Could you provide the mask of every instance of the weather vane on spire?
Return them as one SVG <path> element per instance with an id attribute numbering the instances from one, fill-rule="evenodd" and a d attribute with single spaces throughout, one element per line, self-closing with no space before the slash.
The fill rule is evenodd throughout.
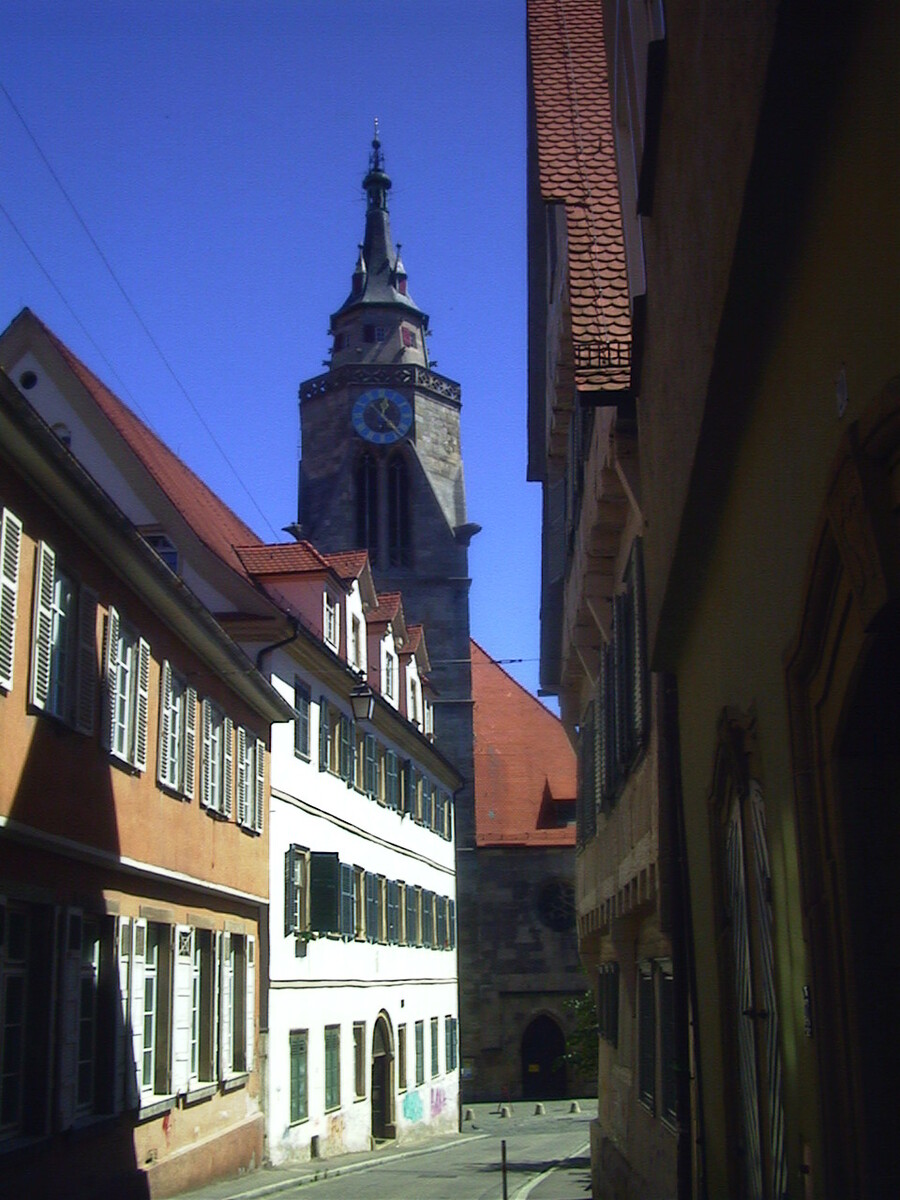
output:
<path id="1" fill-rule="evenodd" d="M 381 154 L 381 144 L 379 134 L 379 124 L 377 116 L 374 120 L 374 134 L 372 144 L 372 153 L 370 157 L 370 171 L 380 171 L 383 167 L 383 160 Z"/>

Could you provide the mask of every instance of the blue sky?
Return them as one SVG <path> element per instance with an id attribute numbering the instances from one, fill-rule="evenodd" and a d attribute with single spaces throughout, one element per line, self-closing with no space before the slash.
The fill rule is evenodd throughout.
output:
<path id="1" fill-rule="evenodd" d="M 31 130 L 32 142 L 6 96 L 0 92 L 0 127 L 6 167 L 0 179 L 0 325 L 28 305 L 129 404 L 262 536 L 274 540 L 296 515 L 299 382 L 322 371 L 329 315 L 345 299 L 365 218 L 362 187 L 374 117 L 378 117 L 389 175 L 393 235 L 402 245 L 412 296 L 432 319 L 431 353 L 440 371 L 462 383 L 464 456 L 470 519 L 484 526 L 470 550 L 472 633 L 496 659 L 527 659 L 506 668 L 530 690 L 537 690 L 540 487 L 526 483 L 525 80 L 525 0 L 188 0 L 75 0 L 0 0 L 4 50 L 0 81 Z M 53 178 L 36 141 L 128 296 L 123 296 Z M 239 472 L 240 483 L 215 447 L 204 422 Z M 141 325 L 143 321 L 173 371 L 164 364 Z"/>

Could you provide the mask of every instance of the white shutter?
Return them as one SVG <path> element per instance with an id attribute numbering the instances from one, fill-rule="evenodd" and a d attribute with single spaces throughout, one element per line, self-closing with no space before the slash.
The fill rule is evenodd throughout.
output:
<path id="1" fill-rule="evenodd" d="M 223 724 L 223 766 L 222 789 L 222 814 L 229 819 L 233 816 L 233 735 L 234 726 L 231 718 L 225 717 Z"/>
<path id="2" fill-rule="evenodd" d="M 74 722 L 76 730 L 83 734 L 92 735 L 94 731 L 95 700 L 97 676 L 96 621 L 98 602 L 97 594 L 91 589 L 81 585 L 78 601 L 78 640 Z"/>
<path id="3" fill-rule="evenodd" d="M 150 647 L 146 640 L 141 637 L 138 644 L 138 661 L 136 687 L 135 726 L 133 765 L 140 771 L 146 770 L 147 756 L 149 701 Z"/>
<path id="4" fill-rule="evenodd" d="M 246 1031 L 245 1068 L 248 1072 L 253 1070 L 256 1021 L 255 1014 L 255 938 L 249 935 L 245 940 L 246 944 L 246 991 L 245 995 Z"/>
<path id="5" fill-rule="evenodd" d="M 57 1100 L 60 1129 L 66 1129 L 74 1122 L 77 1105 L 77 1071 L 79 1020 L 80 977 L 83 919 L 80 910 L 64 909 L 62 915 L 62 956 L 59 1043 L 59 1078 Z"/>
<path id="6" fill-rule="evenodd" d="M 233 966 L 231 952 L 231 934 L 223 933 L 220 938 L 219 1041 L 219 1079 L 226 1079 L 232 1072 L 232 1027 L 233 983 L 232 972 Z"/>
<path id="7" fill-rule="evenodd" d="M 148 929 L 146 919 L 134 919 L 133 930 L 129 1020 L 131 1029 L 132 1043 L 131 1049 L 133 1069 L 133 1094 L 138 1105 L 142 1089 L 143 1042 L 145 965 Z"/>
<path id="8" fill-rule="evenodd" d="M 176 1094 L 186 1093 L 190 1084 L 193 984 L 193 961 L 195 932 L 190 926 L 176 925 L 175 930 L 175 949 L 172 998 L 172 1091 Z"/>
<path id="9" fill-rule="evenodd" d="M 265 801 L 265 744 L 257 738 L 254 757 L 255 775 L 253 799 L 254 810 L 253 817 L 253 826 L 256 831 L 261 833 L 263 828 Z"/>
<path id="10" fill-rule="evenodd" d="M 237 823 L 242 826 L 249 825 L 249 782 L 247 768 L 247 731 L 240 725 L 237 729 L 237 767 L 236 771 L 237 811 Z"/>
<path id="11" fill-rule="evenodd" d="M 109 606 L 106 624 L 106 641 L 104 655 L 104 680 L 105 702 L 103 714 L 102 739 L 104 747 L 109 751 L 113 751 L 113 744 L 117 703 L 118 669 L 119 614 L 114 607 Z"/>
<path id="12" fill-rule="evenodd" d="M 130 1014 L 130 969 L 132 953 L 131 939 L 132 935 L 130 919 L 119 918 L 117 930 L 117 960 L 119 987 L 119 1004 L 116 1011 L 114 1110 L 118 1112 L 136 1105 L 137 1098 L 134 1092 L 135 1077 L 132 1060 L 132 1048 Z"/>
<path id="13" fill-rule="evenodd" d="M 184 795 L 189 799 L 193 799 L 195 794 L 196 727 L 197 694 L 195 689 L 188 687 L 185 691 L 184 699 L 185 713 L 184 742 L 184 764 L 183 789 Z"/>
<path id="14" fill-rule="evenodd" d="M 35 579 L 31 675 L 29 701 L 36 708 L 43 711 L 46 707 L 50 688 L 53 623 L 53 606 L 55 575 L 55 553 L 43 540 L 37 547 Z"/>
<path id="15" fill-rule="evenodd" d="M 18 581 L 23 523 L 9 509 L 3 509 L 0 521 L 0 686 L 11 690 L 13 680 Z"/>
<path id="16" fill-rule="evenodd" d="M 172 677 L 171 666 L 168 660 L 164 660 L 161 667 L 160 680 L 159 728 L 158 749 L 158 766 L 157 779 L 160 784 L 168 786 L 170 782 L 169 777 L 169 737 L 171 717 L 172 693 Z"/>
<path id="17" fill-rule="evenodd" d="M 211 780 L 210 769 L 212 730 L 212 719 L 211 704 L 208 699 L 203 699 L 201 708 L 202 730 L 201 788 L 200 803 L 207 808 L 210 804 L 210 790 Z"/>

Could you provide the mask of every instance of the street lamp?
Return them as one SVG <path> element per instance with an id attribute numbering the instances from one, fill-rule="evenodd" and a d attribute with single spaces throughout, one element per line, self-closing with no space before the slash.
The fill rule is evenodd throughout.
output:
<path id="1" fill-rule="evenodd" d="M 373 691 L 366 682 L 362 681 L 351 690 L 350 701 L 354 719 L 358 721 L 370 721 L 374 711 L 375 697 Z"/>

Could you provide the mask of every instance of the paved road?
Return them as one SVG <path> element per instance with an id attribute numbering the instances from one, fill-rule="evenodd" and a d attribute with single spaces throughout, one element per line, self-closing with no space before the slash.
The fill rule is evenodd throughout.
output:
<path id="1" fill-rule="evenodd" d="M 585 1200 L 591 1196 L 588 1152 L 590 1113 L 572 1115 L 549 1108 L 545 1116 L 519 1114 L 517 1105 L 511 1119 L 481 1110 L 473 1123 L 466 1123 L 467 1136 L 450 1145 L 419 1155 L 378 1160 L 350 1175 L 308 1183 L 296 1195 L 306 1200 L 502 1200 L 502 1139 L 507 1143 L 507 1200 Z"/>
<path id="2" fill-rule="evenodd" d="M 462 1134 L 454 1134 L 431 1145 L 385 1147 L 380 1150 L 276 1168 L 268 1167 L 237 1179 L 221 1181 L 183 1195 L 180 1200 L 254 1200 L 274 1196 L 289 1200 L 503 1200 L 501 1142 L 507 1141 L 507 1200 L 590 1200 L 590 1179 L 588 1149 L 591 1114 L 596 1102 L 582 1102 L 583 1112 L 571 1113 L 567 1102 L 547 1102 L 545 1115 L 534 1115 L 534 1104 L 515 1104 L 510 1117 L 502 1117 L 495 1105 L 474 1106 L 474 1119 L 464 1122 Z"/>

